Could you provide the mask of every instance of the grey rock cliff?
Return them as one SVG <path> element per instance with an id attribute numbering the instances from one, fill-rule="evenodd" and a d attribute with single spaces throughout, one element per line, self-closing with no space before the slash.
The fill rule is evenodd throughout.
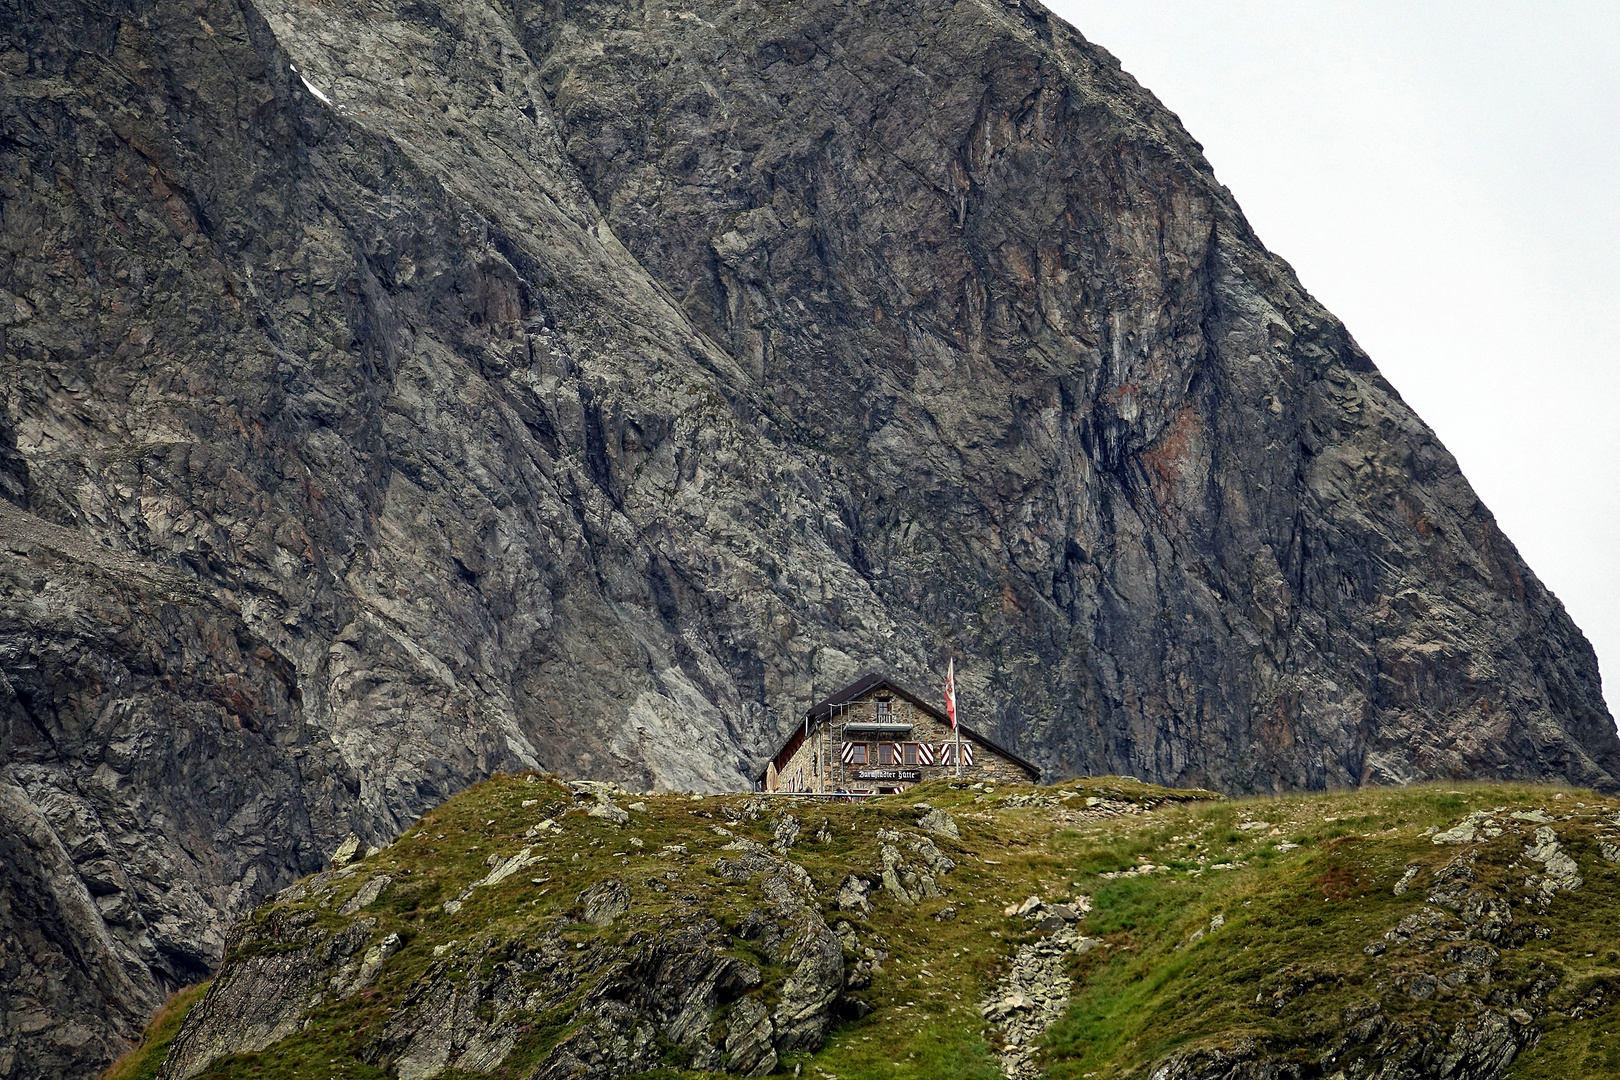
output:
<path id="1" fill-rule="evenodd" d="M 1620 755 L 1591 648 L 1499 531 L 1446 452 L 1335 320 L 1257 240 L 1181 125 L 1107 55 L 1033 3 L 598 4 L 209 0 L 175 4 L 0 0 L 0 830 L 8 847 L 0 887 L 0 1076 L 84 1075 L 114 1054 L 162 993 L 212 968 L 231 920 L 355 833 L 373 843 L 488 771 L 539 766 L 648 787 L 739 786 L 809 698 L 876 664 L 926 687 L 941 654 L 958 655 L 966 715 L 1053 774 L 1115 772 L 1241 792 L 1472 775 L 1556 779 L 1615 788 Z"/>

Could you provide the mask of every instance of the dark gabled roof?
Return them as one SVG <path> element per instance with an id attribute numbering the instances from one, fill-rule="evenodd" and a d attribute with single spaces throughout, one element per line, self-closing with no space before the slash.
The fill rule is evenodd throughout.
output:
<path id="1" fill-rule="evenodd" d="M 875 672 L 870 672 L 810 708 L 804 716 L 813 724 L 830 721 L 836 709 L 879 689 L 886 689 L 933 716 L 941 723 L 949 727 L 949 719 L 942 709 L 924 700 L 889 676 Z M 1038 767 L 963 723 L 961 732 L 981 745 L 1024 768 L 1038 780 L 1042 773 Z"/>
<path id="2" fill-rule="evenodd" d="M 787 762 L 803 743 L 807 734 L 803 726 L 797 728 L 767 766 L 761 773 L 758 779 L 763 779 L 768 773 L 769 764 L 774 763 L 779 772 L 784 768 Z"/>

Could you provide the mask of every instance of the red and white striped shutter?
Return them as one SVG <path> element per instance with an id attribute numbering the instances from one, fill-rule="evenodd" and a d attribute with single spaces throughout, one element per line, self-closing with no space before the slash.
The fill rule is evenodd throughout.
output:
<path id="1" fill-rule="evenodd" d="M 851 742 L 843 742 L 841 752 L 841 759 L 844 764 L 852 764 L 854 760 L 856 744 Z"/>
<path id="2" fill-rule="evenodd" d="M 973 745 L 970 741 L 964 740 L 962 744 L 962 753 L 963 765 L 968 766 L 973 765 Z"/>
<path id="3" fill-rule="evenodd" d="M 945 742 L 940 745 L 938 755 L 938 763 L 941 765 L 949 765 L 953 764 L 953 755 L 952 753 L 953 743 L 949 742 Z"/>
<path id="4" fill-rule="evenodd" d="M 934 765 L 934 751 L 931 744 L 925 742 L 918 744 L 919 763 L 925 765 Z"/>

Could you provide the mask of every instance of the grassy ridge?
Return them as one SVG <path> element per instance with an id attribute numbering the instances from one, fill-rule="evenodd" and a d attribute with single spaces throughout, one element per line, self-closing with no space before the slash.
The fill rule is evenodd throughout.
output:
<path id="1" fill-rule="evenodd" d="M 810 1077 L 981 1080 L 1001 1075 L 995 1058 L 1000 1032 L 978 1012 L 1017 949 L 1042 931 L 1003 910 L 1027 896 L 1092 898 L 1084 930 L 1107 944 L 1070 961 L 1076 983 L 1068 1012 L 1047 1032 L 1039 1061 L 1054 1080 L 1139 1076 L 1176 1049 L 1253 1038 L 1279 1056 L 1314 1062 L 1374 1007 L 1391 1031 L 1448 1031 L 1490 1010 L 1533 1004 L 1540 1043 L 1517 1059 L 1508 1075 L 1521 1078 L 1620 1075 L 1612 987 L 1620 982 L 1614 923 L 1620 908 L 1620 868 L 1601 857 L 1600 839 L 1620 804 L 1583 792 L 1511 785 L 1453 785 L 1224 802 L 1111 778 L 978 792 L 937 783 L 857 807 L 776 800 L 754 821 L 740 815 L 752 797 L 650 796 L 625 826 L 581 815 L 560 786 L 500 776 L 435 810 L 321 901 L 314 894 L 260 910 L 307 911 L 334 929 L 353 921 L 336 911 L 374 875 L 388 873 L 393 883 L 360 914 L 377 919 L 373 937 L 396 931 L 405 943 L 366 992 L 316 1012 L 308 1028 L 263 1053 L 220 1061 L 206 1075 L 224 1077 L 382 1077 L 357 1055 L 409 988 L 445 956 L 449 971 L 495 963 L 486 943 L 516 938 L 548 920 L 571 919 L 579 892 L 611 876 L 630 886 L 636 919 L 657 923 L 704 910 L 731 929 L 758 903 L 750 889 L 713 872 L 724 829 L 768 844 L 778 808 L 797 815 L 803 831 L 790 856 L 813 876 L 830 922 L 848 921 L 862 948 L 889 954 L 861 996 L 874 1012 L 836 1027 L 820 1052 L 784 1059 Z M 1524 942 L 1501 952 L 1487 978 L 1414 998 L 1414 979 L 1446 970 L 1440 951 L 1391 945 L 1375 956 L 1366 947 L 1424 904 L 1431 872 L 1470 852 L 1476 884 L 1510 895 Z M 959 866 L 940 881 L 949 895 L 910 906 L 877 891 L 869 920 L 832 909 L 844 875 L 878 868 L 878 829 L 911 830 L 920 800 L 955 814 L 962 840 L 938 842 Z M 1435 845 L 1426 833 L 1495 807 L 1546 810 L 1585 882 L 1537 911 L 1523 880 L 1542 868 L 1527 862 L 1520 833 L 1465 847 Z M 567 1007 L 533 1018 L 527 1038 L 494 1076 L 523 1077 L 569 1029 Z M 495 888 L 475 890 L 454 916 L 440 907 L 487 871 L 488 858 L 528 846 L 546 861 Z M 119 1065 L 118 1077 L 152 1076 L 163 1050 L 156 1026 L 142 1050 Z M 571 922 L 567 935 L 580 943 L 631 933 L 634 924 L 601 929 Z M 547 816 L 562 821 L 564 834 L 524 839 L 524 830 Z M 1393 892 L 1410 865 L 1421 868 L 1410 891 Z M 673 1051 L 664 1077 L 688 1077 Z"/>

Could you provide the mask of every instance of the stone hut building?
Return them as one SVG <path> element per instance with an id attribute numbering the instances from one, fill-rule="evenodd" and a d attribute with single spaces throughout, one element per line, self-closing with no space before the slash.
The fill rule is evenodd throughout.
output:
<path id="1" fill-rule="evenodd" d="M 924 780 L 956 776 L 955 736 L 945 713 L 886 676 L 871 672 L 807 710 L 802 722 L 756 780 L 759 789 L 768 792 L 822 794 L 881 794 L 898 792 Z M 961 734 L 964 781 L 1035 783 L 1041 778 L 1039 768 L 963 724 Z"/>

